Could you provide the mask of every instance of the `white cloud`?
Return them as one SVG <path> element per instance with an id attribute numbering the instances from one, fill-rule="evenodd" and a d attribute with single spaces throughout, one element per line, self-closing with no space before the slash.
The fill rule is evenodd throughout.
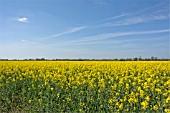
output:
<path id="1" fill-rule="evenodd" d="M 25 42 L 27 41 L 23 39 L 23 40 L 20 41 Z"/>
<path id="2" fill-rule="evenodd" d="M 84 29 L 88 27 L 89 26 L 81 26 L 79 27 L 75 27 L 65 31 L 55 34 L 44 37 L 38 37 L 34 39 L 36 40 L 28 40 L 30 39 L 26 40 L 28 39 L 24 40 L 26 39 L 21 40 L 21 42 L 26 42 L 30 44 L 34 44 L 43 43 L 53 38 L 55 38 L 65 35 L 77 32 Z"/>
<path id="3" fill-rule="evenodd" d="M 124 20 L 119 21 L 111 24 L 112 23 L 106 24 L 104 25 L 109 26 L 123 26 L 137 24 L 151 22 L 155 21 L 159 21 L 164 20 L 169 18 L 169 15 L 165 15 L 159 14 L 161 15 L 152 15 L 148 16 L 150 15 L 145 15 L 139 16 L 128 18 Z"/>
<path id="4" fill-rule="evenodd" d="M 127 13 L 122 13 L 122 14 L 114 16 L 115 17 L 109 17 L 111 18 L 104 19 L 100 21 L 98 22 L 100 22 L 113 21 L 113 20 L 127 16 L 129 16 L 129 14 Z"/>
<path id="5" fill-rule="evenodd" d="M 70 29 L 56 34 L 46 37 L 46 39 L 59 37 L 60 36 L 73 33 L 77 32 L 86 28 L 88 27 L 86 26 L 82 26 L 80 27 L 75 27 Z"/>
<path id="6" fill-rule="evenodd" d="M 17 19 L 19 22 L 28 22 L 29 19 L 25 17 L 22 17 Z"/>
<path id="7" fill-rule="evenodd" d="M 86 44 L 90 44 L 103 43 L 103 41 L 107 41 L 108 39 L 120 37 L 124 36 L 139 35 L 146 35 L 153 34 L 166 33 L 170 32 L 170 29 L 164 29 L 162 30 L 157 30 L 143 31 L 139 31 L 125 32 L 109 33 L 95 35 L 81 38 L 81 39 L 74 41 L 70 42 L 66 42 L 63 44 L 70 45 L 75 45 Z"/>
<path id="8" fill-rule="evenodd" d="M 119 15 L 113 18 L 113 20 L 111 19 L 105 19 L 107 22 L 104 23 L 99 26 L 100 27 L 107 27 L 124 26 L 137 24 L 146 23 L 157 21 L 162 21 L 170 18 L 169 10 L 167 5 L 165 4 L 157 4 L 157 5 L 141 10 L 135 12 L 130 14 L 131 13 Z M 119 18 L 121 19 L 115 21 L 114 19 L 116 19 Z M 123 17 L 125 18 L 120 18 Z"/>

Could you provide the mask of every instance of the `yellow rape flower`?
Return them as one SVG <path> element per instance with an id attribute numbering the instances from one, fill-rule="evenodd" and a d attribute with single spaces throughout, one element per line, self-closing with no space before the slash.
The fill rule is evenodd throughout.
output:
<path id="1" fill-rule="evenodd" d="M 150 97 L 148 96 L 144 99 L 146 99 L 146 101 L 150 101 Z"/>
<path id="2" fill-rule="evenodd" d="M 170 109 L 166 109 L 164 110 L 166 113 L 170 113 Z"/>
<path id="3" fill-rule="evenodd" d="M 32 101 L 33 100 L 29 100 L 28 103 L 31 103 Z"/>
<path id="4" fill-rule="evenodd" d="M 154 105 L 153 108 L 154 110 L 158 110 L 158 105 Z"/>
<path id="5" fill-rule="evenodd" d="M 50 88 L 51 91 L 55 90 L 53 89 L 55 88 Z"/>
<path id="6" fill-rule="evenodd" d="M 148 108 L 148 102 L 146 101 L 142 101 L 144 102 L 141 102 L 142 109 L 146 110 L 144 109 Z"/>

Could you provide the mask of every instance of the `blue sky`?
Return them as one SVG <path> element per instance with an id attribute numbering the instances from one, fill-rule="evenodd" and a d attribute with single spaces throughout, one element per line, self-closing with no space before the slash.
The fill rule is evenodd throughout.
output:
<path id="1" fill-rule="evenodd" d="M 143 58 L 154 56 L 161 58 L 170 58 L 170 17 L 169 0 L 0 0 L 0 58 L 7 58 L 11 59 L 15 58 L 19 59 L 30 58 L 45 58 L 49 59 L 56 58 L 95 58 L 99 59 L 106 58 L 131 58 L 140 56 Z"/>

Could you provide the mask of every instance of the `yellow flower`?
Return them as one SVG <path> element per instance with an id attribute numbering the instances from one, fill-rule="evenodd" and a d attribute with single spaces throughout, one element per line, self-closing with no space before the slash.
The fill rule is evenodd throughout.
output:
<path id="1" fill-rule="evenodd" d="M 158 110 L 158 106 L 156 105 L 154 106 L 153 107 L 154 110 Z"/>
<path id="2" fill-rule="evenodd" d="M 33 100 L 29 100 L 28 103 L 31 103 L 32 101 Z"/>
<path id="3" fill-rule="evenodd" d="M 128 102 L 131 104 L 132 104 L 134 100 L 132 99 L 134 98 L 130 98 L 129 100 L 128 98 Z"/>
<path id="4" fill-rule="evenodd" d="M 143 99 L 144 95 L 144 91 L 142 90 L 140 90 L 140 95 Z"/>
<path id="5" fill-rule="evenodd" d="M 55 95 L 58 97 L 61 95 L 58 93 Z"/>
<path id="6" fill-rule="evenodd" d="M 146 101 L 150 101 L 150 97 L 148 96 L 144 99 L 146 99 Z"/>
<path id="7" fill-rule="evenodd" d="M 108 102 L 108 103 L 112 104 L 113 103 L 113 99 L 109 99 Z"/>
<path id="8" fill-rule="evenodd" d="M 94 91 L 98 91 L 96 96 L 100 96 L 107 92 L 108 98 L 108 106 L 101 103 L 99 107 L 103 107 L 107 106 L 112 109 L 119 111 L 131 112 L 137 110 L 143 112 L 147 109 L 148 110 L 152 110 L 159 111 L 159 107 L 164 108 L 164 112 L 170 113 L 169 105 L 170 101 L 170 93 L 169 86 L 170 82 L 169 69 L 169 61 L 153 61 L 149 62 L 145 61 L 137 62 L 132 61 L 130 62 L 108 62 L 104 61 L 100 62 L 77 62 L 79 61 L 73 62 L 72 61 L 66 62 L 59 61 L 39 62 L 34 62 L 30 61 L 26 62 L 22 62 L 15 61 L 7 62 L 0 61 L 0 81 L 4 81 L 0 85 L 2 87 L 8 85 L 13 85 L 8 83 L 13 81 L 17 83 L 21 86 L 23 86 L 23 93 L 29 93 L 31 97 L 38 93 L 39 96 L 34 99 L 30 98 L 30 101 L 27 97 L 27 103 L 29 104 L 36 103 L 33 101 L 37 101 L 38 105 L 43 104 L 44 101 L 42 95 L 48 93 L 50 100 L 55 100 L 57 97 L 57 103 L 54 101 L 52 101 L 52 105 L 57 104 L 58 108 L 62 108 L 63 103 L 70 105 L 69 103 L 72 101 L 72 96 L 74 95 L 78 98 L 76 99 L 81 101 L 80 96 L 84 96 L 81 98 L 88 98 L 87 102 L 95 102 L 96 100 Z M 85 106 L 86 100 L 83 99 L 82 102 L 78 101 L 79 107 L 76 111 L 84 112 L 82 111 L 90 106 L 89 105 Z M 31 80 L 29 89 L 26 85 L 23 85 L 27 82 L 17 82 L 23 80 L 28 82 Z M 154 95 L 155 100 L 151 100 L 150 94 Z M 61 92 L 57 92 L 53 95 L 55 89 L 61 90 Z M 104 101 L 104 98 L 98 98 L 100 102 Z M 75 90 L 74 94 L 71 93 L 74 90 Z M 70 96 L 67 92 L 72 94 Z M 54 95 L 54 99 L 52 99 Z M 23 95 L 17 95 L 22 96 Z"/>
<path id="9" fill-rule="evenodd" d="M 140 85 L 138 88 L 138 91 L 142 90 L 141 89 Z"/>
<path id="10" fill-rule="evenodd" d="M 122 110 L 123 108 L 123 104 L 122 102 L 119 106 L 119 110 Z"/>
<path id="11" fill-rule="evenodd" d="M 117 86 L 115 83 L 112 87 L 111 85 L 112 90 L 114 90 L 118 87 Z"/>
<path id="12" fill-rule="evenodd" d="M 71 98 L 68 97 L 67 99 L 66 97 L 67 101 L 71 101 Z"/>
<path id="13" fill-rule="evenodd" d="M 137 103 L 138 102 L 138 98 L 134 98 L 134 103 Z"/>
<path id="14" fill-rule="evenodd" d="M 170 96 L 168 96 L 168 97 L 165 101 L 165 102 L 167 105 L 170 100 Z"/>
<path id="15" fill-rule="evenodd" d="M 134 105 L 133 110 L 136 110 L 136 107 Z"/>
<path id="16" fill-rule="evenodd" d="M 123 99 L 120 99 L 119 102 L 123 102 Z"/>
<path id="17" fill-rule="evenodd" d="M 82 109 L 79 109 L 79 112 L 82 112 Z"/>
<path id="18" fill-rule="evenodd" d="M 166 109 L 164 110 L 166 113 L 170 113 L 170 109 Z"/>
<path id="19" fill-rule="evenodd" d="M 124 101 L 128 100 L 127 99 L 126 95 L 125 97 L 124 95 Z"/>
<path id="20" fill-rule="evenodd" d="M 157 88 L 154 90 L 159 93 L 157 94 L 161 94 L 162 93 L 161 89 Z"/>
<path id="21" fill-rule="evenodd" d="M 142 109 L 144 109 L 148 108 L 148 102 L 146 101 L 142 101 L 144 102 L 141 102 Z"/>
<path id="22" fill-rule="evenodd" d="M 84 106 L 84 103 L 82 102 L 79 103 L 80 106 Z"/>
<path id="23" fill-rule="evenodd" d="M 129 89 L 129 85 L 130 84 L 126 83 L 126 88 Z"/>
<path id="24" fill-rule="evenodd" d="M 50 88 L 52 92 L 54 89 L 54 88 Z"/>
<path id="25" fill-rule="evenodd" d="M 120 94 L 117 92 L 116 95 L 117 96 Z"/>
<path id="26" fill-rule="evenodd" d="M 40 95 L 43 93 L 41 92 L 37 93 Z"/>
<path id="27" fill-rule="evenodd" d="M 119 106 L 119 102 L 116 102 L 116 105 Z"/>

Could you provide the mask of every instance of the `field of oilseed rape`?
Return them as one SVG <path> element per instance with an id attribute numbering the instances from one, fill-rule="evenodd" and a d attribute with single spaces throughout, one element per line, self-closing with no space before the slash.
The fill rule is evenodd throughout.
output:
<path id="1" fill-rule="evenodd" d="M 166 61 L 148 61 L 150 62 L 142 61 L 126 61 L 122 62 L 118 61 L 112 62 L 114 61 L 0 61 L 0 112 L 69 112 L 87 112 L 91 113 L 96 112 L 102 113 L 106 112 L 110 113 L 115 112 L 156 112 L 160 113 L 163 112 L 170 113 L 170 62 Z"/>

